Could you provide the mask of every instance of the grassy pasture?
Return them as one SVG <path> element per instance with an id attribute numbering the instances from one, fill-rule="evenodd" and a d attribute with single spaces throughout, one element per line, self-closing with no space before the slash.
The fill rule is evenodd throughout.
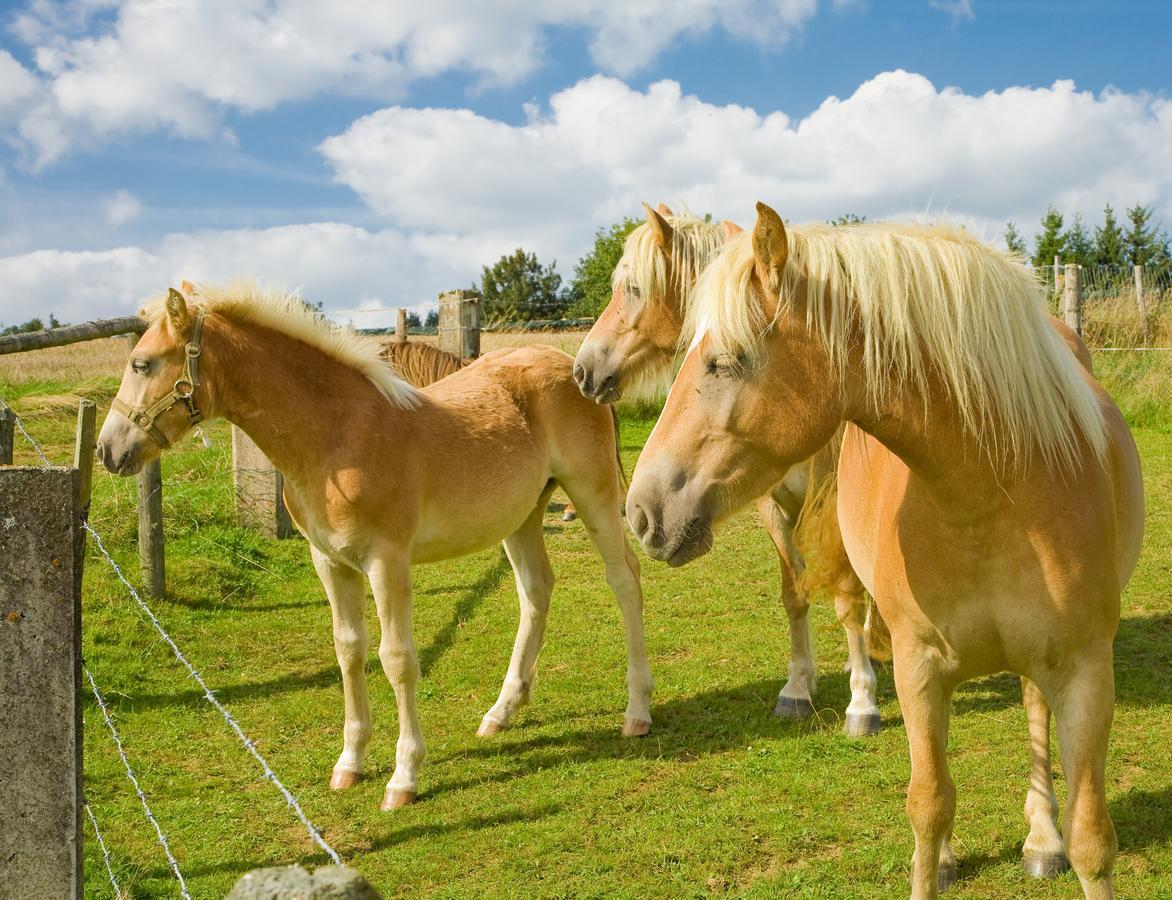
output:
<path id="1" fill-rule="evenodd" d="M 415 569 L 415 634 L 424 673 L 418 696 L 430 760 L 421 777 L 422 803 L 387 815 L 377 809 L 394 758 L 394 702 L 372 649 L 369 670 L 375 725 L 367 780 L 349 793 L 329 792 L 328 776 L 341 744 L 342 702 L 326 603 L 303 541 L 271 542 L 234 526 L 227 426 L 213 423 L 211 451 L 189 438 L 164 458 L 169 598 L 154 605 L 162 621 L 340 853 L 389 896 L 906 897 L 912 836 L 902 809 L 909 761 L 889 670 L 880 671 L 879 697 L 886 728 L 875 740 L 844 738 L 838 719 L 848 699 L 844 644 L 829 603 L 813 609 L 820 675 L 817 718 L 799 725 L 770 717 L 788 649 L 772 548 L 750 511 L 731 521 L 710 555 L 679 571 L 643 560 L 648 642 L 656 685 L 653 734 L 635 742 L 619 737 L 625 699 L 622 624 L 582 525 L 546 516 L 547 540 L 558 581 L 532 705 L 519 713 L 514 728 L 489 742 L 474 738 L 475 727 L 499 691 L 516 623 L 515 588 L 500 550 Z M 84 596 L 84 656 L 112 708 L 136 771 L 196 897 L 221 897 L 244 871 L 262 865 L 326 861 L 216 713 L 207 705 L 91 549 Z M 1095 365 L 1130 419 L 1144 460 L 1149 505 L 1145 552 L 1125 596 L 1116 652 L 1118 700 L 1108 772 L 1108 796 L 1121 843 L 1116 882 L 1121 897 L 1172 897 L 1172 723 L 1172 361 L 1166 353 L 1098 354 Z M 1045 884 L 1027 880 L 1018 866 L 1028 762 L 1025 723 L 1016 679 L 1001 675 L 968 685 L 957 694 L 949 746 L 959 802 L 955 842 L 962 876 L 953 897 L 1072 897 L 1080 894 L 1073 874 Z M 14 406 L 56 462 L 70 458 L 76 396 L 94 397 L 103 416 L 117 383 L 126 345 L 107 341 L 0 359 L 0 395 Z M 177 888 L 94 705 L 86 709 L 86 787 L 123 884 L 134 897 L 175 897 Z M 98 473 L 91 520 L 129 572 L 136 572 L 134 483 Z M 633 407 L 624 412 L 622 451 L 629 470 L 654 421 L 654 411 Z M 86 852 L 87 897 L 111 894 L 95 841 Z M 18 436 L 18 462 L 35 462 Z"/>

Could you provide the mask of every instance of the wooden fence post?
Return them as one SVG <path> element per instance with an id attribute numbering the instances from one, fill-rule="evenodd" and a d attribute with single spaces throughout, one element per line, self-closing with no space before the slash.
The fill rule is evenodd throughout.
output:
<path id="1" fill-rule="evenodd" d="M 22 467 L 0 469 L 0 615 L 0 811 L 0 897 L 83 897 L 82 764 L 80 618 L 81 572 L 78 553 L 80 513 L 77 507 L 77 473 L 67 467 Z"/>
<path id="2" fill-rule="evenodd" d="M 1134 265 L 1134 279 L 1136 295 L 1136 300 L 1141 323 L 1144 346 L 1150 345 L 1150 337 L 1144 293 L 1143 267 L 1139 265 Z"/>
<path id="3" fill-rule="evenodd" d="M 1064 318 L 1067 325 L 1082 337 L 1083 312 L 1080 265 L 1075 264 L 1066 264 L 1065 269 L 1064 292 Z"/>
<path id="4" fill-rule="evenodd" d="M 481 311 L 480 306 L 480 295 L 474 290 L 455 290 L 441 293 L 439 297 L 439 314 L 438 333 L 440 349 L 466 359 L 476 359 L 480 354 Z"/>
<path id="5" fill-rule="evenodd" d="M 138 531 L 140 570 L 143 583 L 149 596 L 159 600 L 165 596 L 165 566 L 161 466 L 158 458 L 144 466 L 137 476 L 139 519 Z"/>
<path id="6" fill-rule="evenodd" d="M 0 400 L 0 465 L 12 465 L 14 448 L 14 429 L 16 417 L 14 411 Z"/>
<path id="7" fill-rule="evenodd" d="M 294 537 L 297 533 L 283 499 L 283 477 L 263 452 L 242 429 L 232 426 L 233 478 L 238 521 L 242 526 L 256 529 L 267 536 L 282 539 Z"/>
<path id="8" fill-rule="evenodd" d="M 405 308 L 397 308 L 396 313 L 397 318 L 396 327 L 396 340 L 400 342 L 406 342 L 408 338 L 407 311 Z"/>

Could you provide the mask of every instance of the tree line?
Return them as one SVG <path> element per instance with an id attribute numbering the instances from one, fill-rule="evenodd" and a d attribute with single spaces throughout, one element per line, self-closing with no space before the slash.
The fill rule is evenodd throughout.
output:
<path id="1" fill-rule="evenodd" d="M 1154 265 L 1161 269 L 1172 267 L 1169 236 L 1160 224 L 1152 221 L 1153 209 L 1137 203 L 1125 211 L 1125 222 L 1120 223 L 1111 205 L 1106 203 L 1101 224 L 1088 228 L 1081 215 L 1076 212 L 1067 228 L 1062 213 L 1050 206 L 1041 219 L 1041 228 L 1035 236 L 1033 252 L 1029 252 L 1025 240 L 1012 220 L 1007 225 L 1003 238 L 1008 248 L 1035 266 L 1050 266 L 1058 256 L 1061 263 L 1091 266 L 1117 266 L 1122 267 Z"/>

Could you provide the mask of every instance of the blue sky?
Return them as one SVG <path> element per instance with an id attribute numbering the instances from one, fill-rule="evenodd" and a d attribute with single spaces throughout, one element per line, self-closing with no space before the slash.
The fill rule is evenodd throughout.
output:
<path id="1" fill-rule="evenodd" d="M 1172 123 L 1166 41 L 1172 30 L 1172 3 L 699 0 L 669 6 L 636 0 L 498 4 L 440 0 L 423 9 L 340 1 L 307 15 L 299 5 L 255 0 L 174 4 L 79 0 L 6 4 L 0 18 L 0 323 L 52 310 L 67 321 L 128 312 L 141 297 L 181 278 L 217 280 L 242 273 L 299 287 L 334 310 L 363 304 L 426 307 L 440 290 L 468 284 L 483 264 L 522 244 L 569 274 L 596 228 L 660 199 L 744 221 L 759 197 L 796 221 L 856 211 L 870 216 L 948 216 L 997 239 L 1009 218 L 1030 232 L 1048 203 L 1096 222 L 1104 202 L 1152 204 L 1161 220 L 1172 223 Z"/>

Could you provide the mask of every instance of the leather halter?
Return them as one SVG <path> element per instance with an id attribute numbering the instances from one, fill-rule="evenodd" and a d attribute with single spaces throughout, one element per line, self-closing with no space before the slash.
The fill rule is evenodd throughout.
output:
<path id="1" fill-rule="evenodd" d="M 174 384 L 172 391 L 145 408 L 132 407 L 115 396 L 111 407 L 148 434 L 163 450 L 170 446 L 170 441 L 157 425 L 158 419 L 175 405 L 182 403 L 186 405 L 191 426 L 195 426 L 205 418 L 194 403 L 194 392 L 199 383 L 197 375 L 198 362 L 201 352 L 200 340 L 202 332 L 204 313 L 200 312 L 196 318 L 189 341 L 184 347 L 185 359 L 183 373 Z"/>

